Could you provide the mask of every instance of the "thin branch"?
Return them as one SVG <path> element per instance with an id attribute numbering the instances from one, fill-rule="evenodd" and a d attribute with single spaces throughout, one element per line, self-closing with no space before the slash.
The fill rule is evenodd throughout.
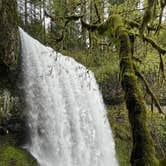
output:
<path id="1" fill-rule="evenodd" d="M 86 23 L 82 18 L 81 21 L 81 22 L 84 28 L 85 28 L 89 31 L 93 31 L 98 30 L 99 26 L 95 24 L 90 24 Z"/>
<path id="2" fill-rule="evenodd" d="M 137 57 L 133 56 L 133 60 L 136 62 L 142 63 L 142 60 Z"/>
<path id="3" fill-rule="evenodd" d="M 57 22 L 61 19 L 62 20 L 66 20 L 64 25 L 66 26 L 70 21 L 76 21 L 82 18 L 83 18 L 84 15 L 78 15 L 64 16 L 65 17 L 59 16 L 53 16 L 49 14 L 45 11 L 43 12 L 45 12 L 45 16 L 49 17 L 49 19 L 50 17 L 53 22 Z"/>
<path id="4" fill-rule="evenodd" d="M 129 12 L 140 11 L 145 10 L 147 7 L 146 7 L 139 9 L 135 9 L 124 11 L 118 13 L 118 14 L 131 13 Z"/>
<path id="5" fill-rule="evenodd" d="M 140 28 L 140 34 L 144 34 L 143 33 L 149 22 L 150 22 L 154 15 L 154 11 L 155 7 L 154 9 L 156 2 L 156 0 L 148 0 L 148 5 L 143 17 L 143 18 Z"/>
<path id="6" fill-rule="evenodd" d="M 159 22 L 158 26 L 156 30 L 156 34 L 160 28 L 160 26 L 162 22 L 163 15 L 164 9 L 166 5 L 166 0 L 160 0 L 161 9 L 159 17 Z"/>
<path id="7" fill-rule="evenodd" d="M 159 113 L 164 114 L 165 114 L 161 107 L 161 106 L 155 95 L 149 85 L 147 81 L 141 73 L 137 70 L 136 66 L 134 66 L 135 73 L 141 80 L 144 84 L 146 88 L 148 93 L 152 98 L 154 102 L 154 103 L 157 108 L 159 112 Z"/>
<path id="8" fill-rule="evenodd" d="M 159 44 L 158 45 L 156 41 L 155 41 L 151 38 L 146 36 L 142 36 L 142 39 L 147 42 L 151 44 L 153 48 L 155 48 L 159 53 L 164 55 L 166 53 L 166 49 L 161 46 Z"/>
<path id="9" fill-rule="evenodd" d="M 100 16 L 97 6 L 96 1 L 94 1 L 94 5 L 96 13 L 98 20 L 95 22 L 98 23 L 99 22 L 100 24 L 101 20 Z"/>

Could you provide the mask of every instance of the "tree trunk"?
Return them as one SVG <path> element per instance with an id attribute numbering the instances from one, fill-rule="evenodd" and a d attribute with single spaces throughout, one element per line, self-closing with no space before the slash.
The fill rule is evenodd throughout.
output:
<path id="1" fill-rule="evenodd" d="M 18 45 L 19 45 L 18 25 L 18 21 L 17 6 L 16 0 L 0 0 L 0 20 L 1 18 L 0 25 L 0 36 L 1 40 L 0 45 L 0 63 L 1 65 L 0 70 L 2 70 L 2 65 L 10 69 L 15 69 L 17 65 L 18 59 L 18 55 L 19 49 Z"/>
<path id="2" fill-rule="evenodd" d="M 107 21 L 99 25 L 92 25 L 86 24 L 82 19 L 82 25 L 89 30 L 98 30 L 99 34 L 104 34 L 106 31 L 112 37 L 114 42 L 117 46 L 119 48 L 120 70 L 121 84 L 125 94 L 125 99 L 127 108 L 132 131 L 133 141 L 133 146 L 131 158 L 131 162 L 132 166 L 159 166 L 159 161 L 156 157 L 153 140 L 151 135 L 148 129 L 147 122 L 147 110 L 146 105 L 144 101 L 143 95 L 141 92 L 141 88 L 138 82 L 138 80 L 135 72 L 134 67 L 132 56 L 133 50 L 132 46 L 134 41 L 129 34 L 128 30 L 126 29 L 124 24 L 120 15 L 111 15 L 107 20 Z M 165 160 L 162 161 L 165 162 Z"/>
<path id="3" fill-rule="evenodd" d="M 25 30 L 27 31 L 28 22 L 28 18 L 27 7 L 27 0 L 25 0 L 24 4 L 25 12 L 25 17 L 24 15 L 25 21 Z"/>
<path id="4" fill-rule="evenodd" d="M 132 128 L 133 142 L 133 148 L 132 152 L 131 161 L 132 166 L 158 166 L 159 162 L 155 156 L 155 152 L 152 138 L 148 129 L 147 124 L 147 119 L 146 112 L 147 110 L 146 105 L 144 101 L 140 86 L 139 84 L 134 70 L 132 58 L 131 43 L 128 31 L 126 29 L 120 16 L 116 15 L 112 16 L 111 17 L 111 23 L 115 37 L 119 42 L 120 67 L 121 81 L 122 87 L 125 93 L 125 97 L 127 108 L 128 110 L 130 123 Z"/>
<path id="5" fill-rule="evenodd" d="M 19 48 L 19 43 L 18 24 L 17 5 L 16 0 L 0 0 L 0 40 L 1 38 L 0 45 L 0 126 L 1 130 L 3 125 L 4 127 L 5 131 L 7 127 L 5 126 L 11 118 L 15 116 L 14 112 L 16 107 L 19 102 L 16 87 L 16 83 L 18 71 Z M 5 107 L 6 103 L 7 103 L 9 107 Z"/>

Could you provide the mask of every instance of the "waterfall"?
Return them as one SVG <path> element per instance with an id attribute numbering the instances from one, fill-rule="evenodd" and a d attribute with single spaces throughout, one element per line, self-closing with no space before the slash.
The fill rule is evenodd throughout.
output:
<path id="1" fill-rule="evenodd" d="M 22 49 L 22 71 L 24 76 L 23 83 L 25 92 L 26 108 L 29 129 L 30 131 L 30 140 L 27 146 L 27 150 L 36 158 L 40 166 L 118 166 L 115 154 L 114 142 L 112 134 L 107 118 L 106 111 L 104 106 L 102 97 L 100 93 L 93 73 L 77 62 L 72 58 L 64 56 L 50 48 L 43 45 L 39 42 L 31 37 L 20 28 L 20 32 Z"/>

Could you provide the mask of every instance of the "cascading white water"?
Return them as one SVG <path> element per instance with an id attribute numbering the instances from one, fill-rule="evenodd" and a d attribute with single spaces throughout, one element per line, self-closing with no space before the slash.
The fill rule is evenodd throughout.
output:
<path id="1" fill-rule="evenodd" d="M 27 148 L 30 152 L 37 160 L 40 166 L 117 166 L 118 164 L 115 155 L 114 143 L 111 130 L 107 118 L 102 98 L 99 92 L 97 83 L 92 72 L 88 70 L 82 65 L 78 63 L 73 59 L 56 52 L 52 49 L 43 45 L 20 29 L 21 42 L 22 48 L 22 59 L 23 63 L 22 68 L 24 76 L 24 81 L 25 95 L 27 106 L 28 118 L 28 122 L 30 130 L 30 135 L 31 143 L 27 145 Z"/>

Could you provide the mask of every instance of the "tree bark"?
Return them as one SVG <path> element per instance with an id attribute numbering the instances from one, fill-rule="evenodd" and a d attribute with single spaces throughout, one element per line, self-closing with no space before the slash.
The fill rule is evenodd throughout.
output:
<path id="1" fill-rule="evenodd" d="M 147 109 L 139 83 L 134 69 L 134 65 L 132 57 L 132 52 L 133 52 L 132 48 L 133 42 L 130 37 L 129 33 L 124 24 L 120 15 L 111 15 L 107 20 L 107 21 L 101 24 L 97 25 L 87 25 L 82 19 L 82 25 L 89 30 L 93 31 L 97 29 L 100 34 L 104 34 L 107 30 L 107 32 L 113 40 L 112 40 L 117 46 L 119 50 L 120 68 L 120 72 L 121 84 L 125 94 L 125 99 L 132 131 L 133 141 L 133 146 L 131 158 L 131 166 L 159 166 L 160 162 L 156 157 L 153 140 L 148 128 L 147 121 Z"/>
<path id="2" fill-rule="evenodd" d="M 19 46 L 19 41 L 18 24 L 17 5 L 17 1 L 15 0 L 0 0 L 0 126 L 2 130 L 1 126 L 5 126 L 4 130 L 5 131 L 7 127 L 5 125 L 14 117 L 16 117 L 15 109 L 16 110 L 21 112 L 23 110 L 16 108 L 19 104 L 19 97 L 16 85 L 16 82 L 18 78 L 18 72 Z M 6 107 L 6 102 L 9 107 Z"/>
<path id="3" fill-rule="evenodd" d="M 122 87 L 125 93 L 125 97 L 127 108 L 128 110 L 130 123 L 132 128 L 133 142 L 133 148 L 132 152 L 131 161 L 132 166 L 158 166 L 159 162 L 156 157 L 152 138 L 148 129 L 147 124 L 147 119 L 146 112 L 147 110 L 146 105 L 144 101 L 140 86 L 137 79 L 134 69 L 132 57 L 131 44 L 132 44 L 130 40 L 129 34 L 123 23 L 123 22 L 120 16 L 116 15 L 112 16 L 110 20 L 113 28 L 113 34 L 115 37 L 119 42 L 120 69 L 121 81 Z"/>
<path id="4" fill-rule="evenodd" d="M 0 36 L 1 40 L 0 45 L 0 64 L 11 70 L 16 68 L 18 61 L 19 44 L 18 25 L 17 3 L 16 1 L 17 0 L 0 0 L 0 22 Z M 0 71 L 2 68 L 1 66 L 1 68 Z"/>

